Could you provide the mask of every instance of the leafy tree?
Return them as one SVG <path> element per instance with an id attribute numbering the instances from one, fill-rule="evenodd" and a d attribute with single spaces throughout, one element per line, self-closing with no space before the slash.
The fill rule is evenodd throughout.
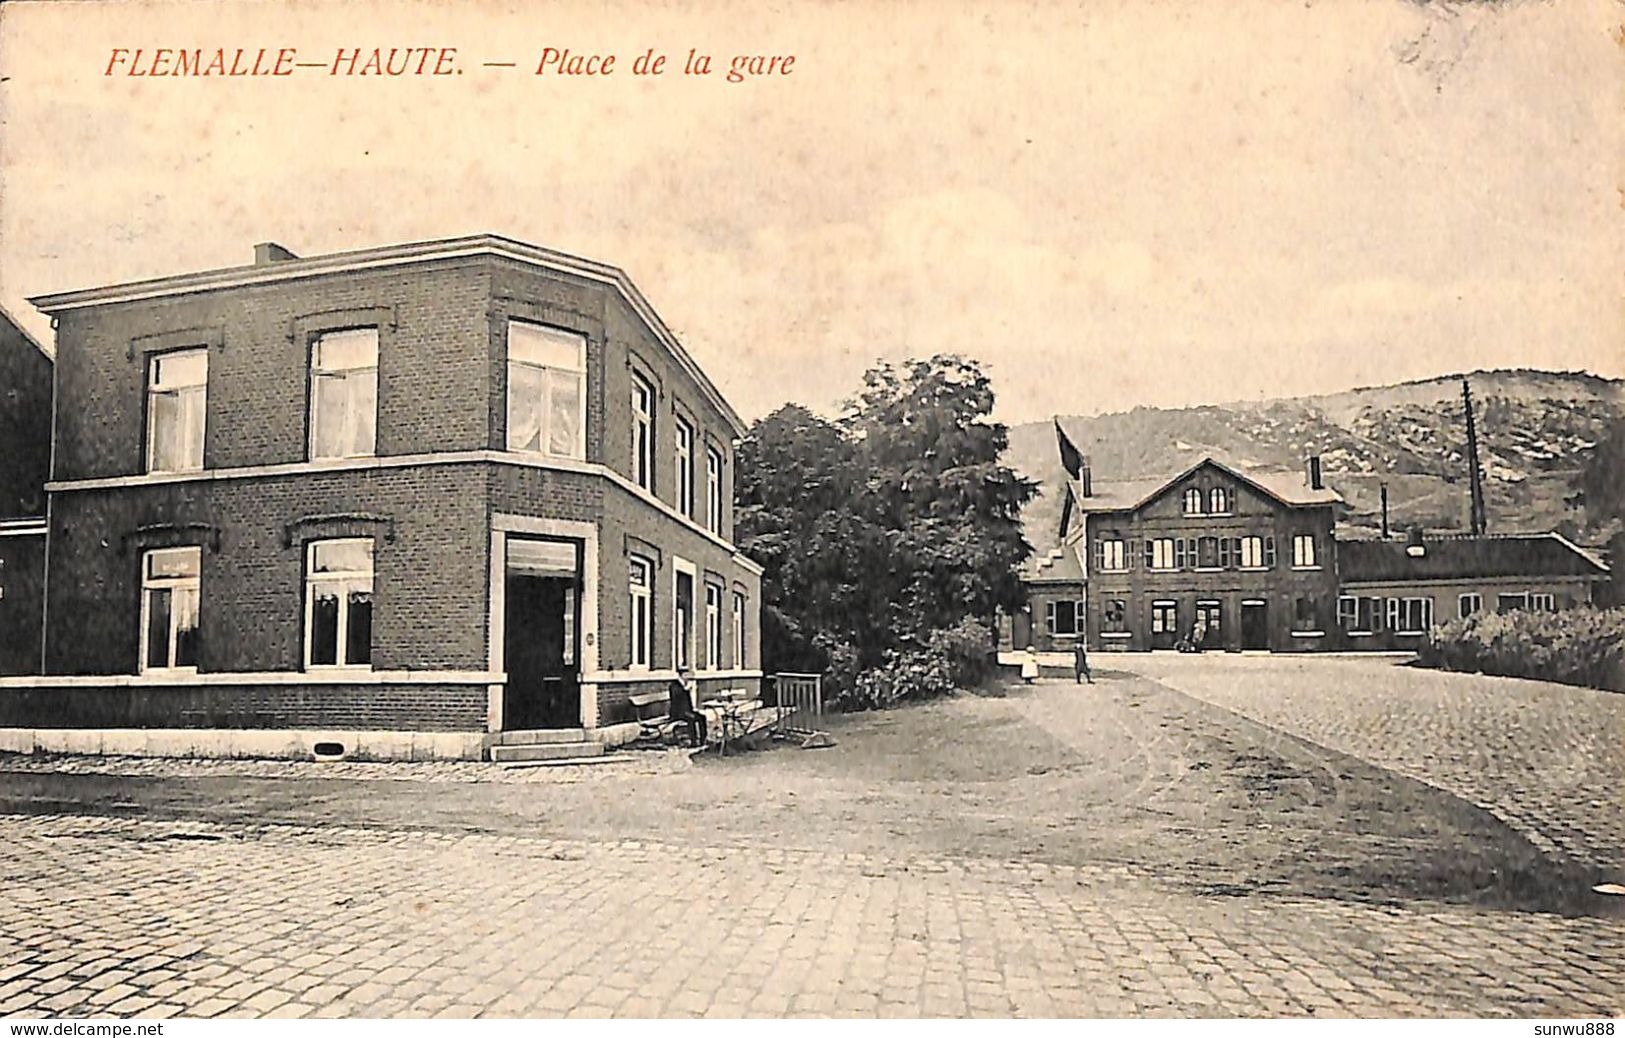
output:
<path id="1" fill-rule="evenodd" d="M 1007 442 L 1007 429 L 989 418 L 995 400 L 987 378 L 973 362 L 946 355 L 873 368 L 843 421 L 829 422 L 798 405 L 787 405 L 753 425 L 738 451 L 738 537 L 741 548 L 763 565 L 763 661 L 770 667 L 821 669 L 849 677 L 882 663 L 893 650 L 923 650 L 934 637 L 971 617 L 990 626 L 996 608 L 1021 601 L 1016 568 L 1031 550 L 1020 532 L 1019 513 L 1037 487 L 998 462 Z"/>
<path id="2" fill-rule="evenodd" d="M 1009 440 L 1005 425 L 989 420 L 995 400 L 989 379 L 973 361 L 946 354 L 870 369 L 847 421 L 868 476 L 868 491 L 880 523 L 896 533 L 897 558 L 904 566 L 891 621 L 902 639 L 918 643 L 968 616 L 992 620 L 998 607 L 1013 608 L 1022 601 L 1016 568 L 1031 552 L 1020 525 L 1020 510 L 1035 494 L 1038 486 L 999 462 Z"/>

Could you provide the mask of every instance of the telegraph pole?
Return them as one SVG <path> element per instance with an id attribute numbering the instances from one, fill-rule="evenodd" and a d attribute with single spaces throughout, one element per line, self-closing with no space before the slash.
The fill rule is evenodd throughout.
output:
<path id="1" fill-rule="evenodd" d="M 1470 528 L 1473 535 L 1480 536 L 1486 534 L 1487 520 L 1474 411 L 1468 379 L 1464 376 L 1462 380 L 1462 389 L 1466 426 L 1468 463 L 1470 468 Z"/>

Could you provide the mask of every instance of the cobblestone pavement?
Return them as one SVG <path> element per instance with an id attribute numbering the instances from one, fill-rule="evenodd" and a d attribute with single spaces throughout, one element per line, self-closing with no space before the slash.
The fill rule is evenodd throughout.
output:
<path id="1" fill-rule="evenodd" d="M 680 848 L 635 842 L 577 843 L 510 837 L 287 827 L 237 828 L 131 819 L 0 816 L 0 854 L 7 896 L 0 900 L 0 1016 L 653 1016 L 1616 1015 L 1625 1007 L 1617 964 L 1625 957 L 1625 924 L 1612 920 L 1434 906 L 1422 909 L 1322 900 L 1193 896 L 1120 868 L 887 858 L 800 851 Z"/>
<path id="2" fill-rule="evenodd" d="M 1379 658 L 1136 654 L 1112 659 L 1109 666 L 1130 670 L 1198 699 L 1231 710 L 1276 729 L 1428 783 L 1480 806 L 1520 832 L 1545 853 L 1562 855 L 1620 878 L 1625 872 L 1625 695 L 1532 681 L 1422 670 Z"/>

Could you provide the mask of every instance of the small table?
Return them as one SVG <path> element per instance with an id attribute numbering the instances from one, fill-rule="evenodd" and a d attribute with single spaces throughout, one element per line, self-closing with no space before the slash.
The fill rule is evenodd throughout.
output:
<path id="1" fill-rule="evenodd" d="M 719 752 L 726 756 L 728 743 L 731 737 L 736 740 L 744 735 L 748 726 L 746 708 L 753 701 L 748 692 L 740 690 L 729 690 L 718 694 L 706 701 L 705 705 L 717 711 L 719 734 Z"/>

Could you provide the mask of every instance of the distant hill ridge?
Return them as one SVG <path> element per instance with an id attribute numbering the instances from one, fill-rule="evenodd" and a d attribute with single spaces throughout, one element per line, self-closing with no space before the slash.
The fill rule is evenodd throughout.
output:
<path id="1" fill-rule="evenodd" d="M 1096 480 L 1133 479 L 1175 474 L 1208 453 L 1260 469 L 1300 469 L 1307 454 L 1320 454 L 1327 479 L 1351 504 L 1344 532 L 1357 536 L 1378 527 L 1380 483 L 1389 485 L 1391 522 L 1398 528 L 1418 523 L 1434 530 L 1466 527 L 1467 474 L 1459 373 L 1408 382 L 1317 395 L 1164 409 L 1149 407 L 1093 416 L 1062 416 L 1069 431 L 1088 454 Z M 1467 373 L 1474 399 L 1492 530 L 1581 529 L 1586 517 L 1564 500 L 1583 456 L 1608 424 L 1625 418 L 1625 381 L 1579 372 L 1501 369 Z M 1007 462 L 1044 485 L 1042 494 L 1024 513 L 1030 541 L 1039 549 L 1055 543 L 1061 474 L 1050 421 L 1012 426 Z"/>

